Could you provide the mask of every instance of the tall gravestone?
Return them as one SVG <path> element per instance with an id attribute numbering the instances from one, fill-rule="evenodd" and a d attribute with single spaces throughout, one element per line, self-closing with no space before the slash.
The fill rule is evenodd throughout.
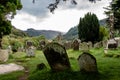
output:
<path id="1" fill-rule="evenodd" d="M 34 50 L 35 50 L 32 42 L 31 41 L 27 41 L 26 44 L 26 49 L 27 57 L 34 57 L 35 55 Z"/>
<path id="2" fill-rule="evenodd" d="M 43 51 L 46 58 L 53 72 L 54 71 L 61 71 L 65 70 L 70 69 L 70 64 L 67 53 L 65 49 L 66 48 L 61 45 L 57 43 L 52 42 L 52 43 L 47 44 L 44 49 Z"/>
<path id="3" fill-rule="evenodd" d="M 92 72 L 97 73 L 98 72 L 97 67 L 97 65 L 95 57 L 89 53 L 85 52 L 84 52 L 78 57 L 78 61 L 80 68 L 80 70 L 83 72 L 90 72 L 91 73 Z"/>
<path id="4" fill-rule="evenodd" d="M 73 50 L 79 50 L 79 43 L 78 39 L 76 39 L 73 41 L 72 48 L 73 46 Z"/>

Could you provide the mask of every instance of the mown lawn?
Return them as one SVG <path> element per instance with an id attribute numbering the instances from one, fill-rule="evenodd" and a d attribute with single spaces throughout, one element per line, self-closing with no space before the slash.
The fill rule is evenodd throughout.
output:
<path id="1" fill-rule="evenodd" d="M 71 65 L 71 71 L 66 71 L 55 73 L 51 72 L 50 69 L 50 68 L 42 52 L 43 51 L 36 51 L 36 56 L 32 58 L 27 58 L 25 57 L 25 53 L 21 53 L 19 52 L 11 55 L 9 61 L 7 63 L 13 62 L 18 64 L 22 65 L 29 70 L 28 80 L 120 80 L 120 57 L 110 56 L 109 57 L 104 55 L 103 48 L 99 49 L 91 49 L 90 52 L 93 56 L 94 55 L 97 61 L 98 71 L 99 69 L 99 74 L 85 73 L 84 74 L 80 72 L 79 66 L 77 60 L 78 56 L 83 52 L 79 51 L 67 50 L 67 51 Z M 19 80 L 19 77 L 23 75 L 25 75 L 24 71 L 17 71 L 19 72 L 15 72 L 3 75 L 0 75 L 0 80 Z M 46 69 L 40 70 L 36 70 L 36 68 L 37 64 L 41 64 L 39 63 L 46 63 L 44 64 L 48 67 Z M 108 53 L 110 54 L 118 54 L 116 55 L 120 54 L 120 49 L 116 49 L 118 50 L 109 50 Z"/>

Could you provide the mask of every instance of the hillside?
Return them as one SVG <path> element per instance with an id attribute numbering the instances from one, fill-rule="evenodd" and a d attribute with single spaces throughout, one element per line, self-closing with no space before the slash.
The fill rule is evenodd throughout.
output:
<path id="1" fill-rule="evenodd" d="M 64 35 L 63 36 L 64 39 L 71 40 L 77 38 L 78 38 L 78 32 L 77 27 L 73 27 Z"/>
<path id="2" fill-rule="evenodd" d="M 23 32 L 23 31 L 18 29 L 14 27 L 12 27 L 11 34 L 9 35 L 14 37 L 16 36 L 19 37 L 17 36 L 22 37 L 28 36 L 27 33 Z"/>
<path id="3" fill-rule="evenodd" d="M 62 32 L 50 30 L 37 30 L 30 28 L 31 29 L 26 29 L 28 30 L 24 31 L 25 32 L 30 36 L 37 36 L 41 35 L 45 36 L 45 38 L 49 39 L 53 39 L 54 38 L 59 34 Z"/>

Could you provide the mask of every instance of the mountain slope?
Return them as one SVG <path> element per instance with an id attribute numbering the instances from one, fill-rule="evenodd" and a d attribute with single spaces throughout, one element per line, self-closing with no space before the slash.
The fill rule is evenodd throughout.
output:
<path id="1" fill-rule="evenodd" d="M 78 38 L 78 32 L 77 25 L 76 27 L 72 27 L 64 36 L 63 34 L 63 38 L 67 40 L 72 40 L 76 38 Z M 106 19 L 103 19 L 99 21 L 100 26 L 106 26 Z"/>
<path id="2" fill-rule="evenodd" d="M 23 37 L 28 36 L 27 33 L 23 32 L 23 31 L 18 29 L 14 27 L 13 26 L 11 32 L 10 36 L 16 37 L 14 36 L 19 37 Z"/>
<path id="3" fill-rule="evenodd" d="M 38 36 L 42 35 L 46 37 L 48 39 L 52 39 L 56 37 L 57 35 L 61 33 L 62 32 L 50 30 L 37 30 L 30 28 L 30 29 L 25 30 L 27 31 L 23 31 L 25 32 L 30 36 Z"/>

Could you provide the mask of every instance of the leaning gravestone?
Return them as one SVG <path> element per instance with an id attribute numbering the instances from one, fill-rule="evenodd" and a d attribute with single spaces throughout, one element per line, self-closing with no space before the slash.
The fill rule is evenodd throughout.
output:
<path id="1" fill-rule="evenodd" d="M 96 60 L 94 56 L 86 52 L 82 52 L 84 53 L 82 54 L 78 57 L 78 61 L 80 68 L 81 71 L 84 72 L 92 72 L 97 73 L 98 72 L 97 67 L 97 65 Z"/>
<path id="2" fill-rule="evenodd" d="M 70 63 L 68 58 L 67 53 L 65 49 L 66 48 L 61 45 L 57 43 L 52 42 L 54 43 L 50 43 L 46 45 L 43 51 L 46 58 L 53 72 L 54 71 L 62 71 L 68 69 L 70 69 Z"/>
<path id="3" fill-rule="evenodd" d="M 1 50 L 0 48 L 0 62 L 6 62 L 8 60 L 9 56 L 8 50 Z"/>
<path id="4" fill-rule="evenodd" d="M 26 41 L 26 49 L 27 57 L 34 57 L 35 55 L 34 50 L 35 50 L 32 42 L 28 41 L 27 43 Z"/>
<path id="5" fill-rule="evenodd" d="M 73 46 L 73 50 L 79 50 L 79 43 L 78 39 L 76 39 L 73 41 L 72 48 Z"/>

